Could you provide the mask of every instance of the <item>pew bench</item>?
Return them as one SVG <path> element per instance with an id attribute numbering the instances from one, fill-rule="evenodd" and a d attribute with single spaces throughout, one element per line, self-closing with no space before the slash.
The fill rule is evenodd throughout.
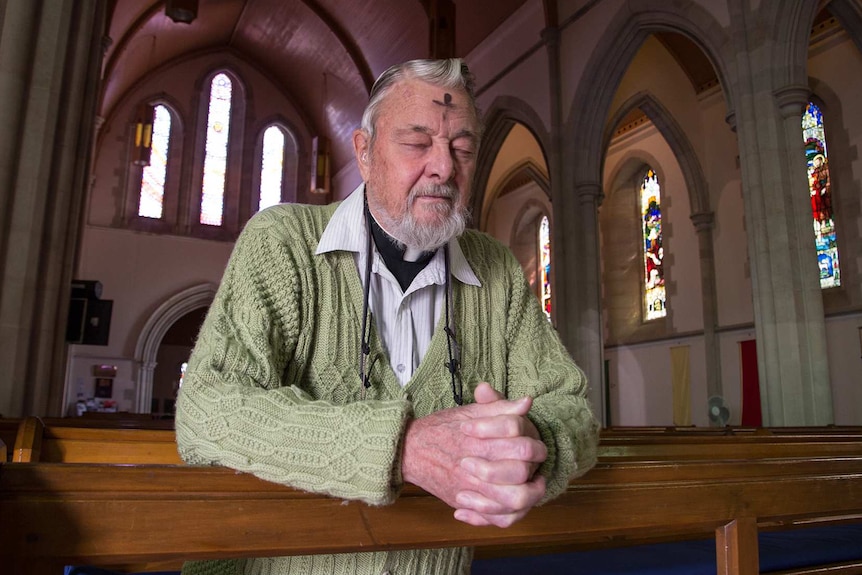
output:
<path id="1" fill-rule="evenodd" d="M 33 422 L 21 426 L 33 431 L 17 437 L 14 452 L 29 453 L 29 460 L 0 466 L 0 560 L 5 565 L 27 566 L 25 573 L 57 573 L 62 564 L 94 565 L 125 570 L 176 570 L 182 560 L 456 545 L 477 545 L 477 569 L 502 556 L 558 553 L 709 538 L 716 572 L 722 575 L 751 575 L 758 572 L 760 533 L 862 519 L 862 431 L 818 434 L 813 430 L 781 434 L 746 433 L 729 439 L 715 432 L 699 438 L 680 433 L 668 438 L 644 438 L 636 433 L 603 435 L 597 468 L 571 484 L 565 495 L 531 512 L 523 521 L 506 530 L 473 528 L 453 520 L 449 507 L 410 485 L 395 505 L 377 508 L 296 491 L 227 469 L 176 465 L 172 432 L 119 434 L 123 429 L 71 430 L 52 425 L 40 427 Z M 797 570 L 785 573 L 862 573 L 861 557 L 823 571 Z M 104 441 L 122 446 L 100 446 Z"/>
<path id="2" fill-rule="evenodd" d="M 6 447 L 6 451 L 3 457 L 0 461 L 11 461 L 12 453 L 12 449 L 15 443 L 17 432 L 21 421 L 20 419 L 4 418 L 0 418 L 0 440 Z"/>
<path id="3" fill-rule="evenodd" d="M 52 421 L 47 424 L 39 418 L 29 417 L 20 422 L 12 455 L 13 461 L 19 463 L 34 462 L 126 464 L 164 464 L 179 465 L 183 463 L 177 452 L 175 436 L 173 429 L 156 429 L 147 427 L 131 428 L 124 425 L 117 427 L 112 426 L 84 427 L 77 425 L 70 426 Z"/>

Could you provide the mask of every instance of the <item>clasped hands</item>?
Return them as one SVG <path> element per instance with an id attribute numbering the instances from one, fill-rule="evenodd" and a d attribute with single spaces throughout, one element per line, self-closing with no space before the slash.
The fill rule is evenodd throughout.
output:
<path id="1" fill-rule="evenodd" d="M 526 416 L 532 404 L 530 396 L 508 401 L 487 383 L 481 383 L 474 391 L 475 403 L 439 411 L 409 422 L 405 436 L 402 463 L 403 479 L 429 492 L 455 509 L 454 518 L 472 525 L 508 527 L 525 516 L 527 512 L 541 500 L 545 493 L 545 479 L 534 472 L 547 456 L 547 449 L 534 425 Z"/>

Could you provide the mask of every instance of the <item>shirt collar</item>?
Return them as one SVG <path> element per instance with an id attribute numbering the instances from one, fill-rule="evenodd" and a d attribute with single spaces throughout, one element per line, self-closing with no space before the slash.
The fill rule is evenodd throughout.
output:
<path id="1" fill-rule="evenodd" d="M 318 255 L 334 251 L 346 251 L 358 253 L 363 257 L 369 231 L 365 223 L 363 215 L 364 201 L 364 184 L 360 184 L 336 209 L 321 236 L 314 255 Z M 449 241 L 451 274 L 464 284 L 481 287 L 481 283 L 472 269 L 462 251 L 456 237 Z"/>

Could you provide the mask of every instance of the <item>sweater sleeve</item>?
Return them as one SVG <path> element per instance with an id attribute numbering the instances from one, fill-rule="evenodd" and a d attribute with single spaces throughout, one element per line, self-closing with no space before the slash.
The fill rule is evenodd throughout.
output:
<path id="1" fill-rule="evenodd" d="M 412 409 L 405 399 L 355 402 L 342 404 L 315 399 L 299 386 L 283 386 L 282 376 L 288 363 L 294 359 L 299 331 L 303 329 L 299 300 L 302 296 L 296 257 L 287 242 L 275 232 L 274 218 L 265 214 L 252 220 L 238 239 L 213 303 L 204 322 L 189 362 L 177 402 L 176 431 L 179 454 L 188 464 L 221 465 L 254 474 L 260 478 L 306 490 L 380 505 L 394 501 L 401 484 L 399 460 L 400 439 Z"/>
<path id="2" fill-rule="evenodd" d="M 533 396 L 533 405 L 529 414 L 548 449 L 548 457 L 538 470 L 546 479 L 547 485 L 546 501 L 564 492 L 570 479 L 586 473 L 595 463 L 599 426 L 591 410 L 587 396 L 588 388 L 585 374 L 574 362 L 542 310 L 539 301 L 530 290 L 519 264 L 510 254 L 507 258 L 511 288 L 511 295 L 507 325 L 508 357 L 508 397 L 513 399 L 527 395 Z"/>

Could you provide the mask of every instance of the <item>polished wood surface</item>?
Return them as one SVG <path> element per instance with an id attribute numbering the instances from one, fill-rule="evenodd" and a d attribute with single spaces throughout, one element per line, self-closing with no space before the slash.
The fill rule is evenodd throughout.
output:
<path id="1" fill-rule="evenodd" d="M 0 465 L 0 559 L 9 565 L 26 564 L 29 574 L 40 565 L 83 564 L 140 568 L 177 567 L 182 560 L 461 545 L 478 545 L 477 555 L 529 553 L 698 537 L 715 537 L 721 575 L 749 575 L 756 562 L 758 529 L 775 529 L 842 520 L 862 520 L 862 432 L 819 435 L 812 430 L 804 441 L 795 436 L 754 435 L 718 440 L 702 437 L 699 449 L 687 436 L 664 442 L 610 441 L 603 436 L 600 463 L 584 477 L 572 482 L 566 494 L 532 511 L 524 520 L 509 529 L 475 528 L 453 520 L 451 508 L 413 486 L 407 486 L 395 505 L 377 507 L 301 492 L 224 468 L 179 465 L 51 462 L 11 463 Z M 53 429 L 54 442 L 70 436 Z M 46 454 L 48 429 L 40 453 Z"/>

